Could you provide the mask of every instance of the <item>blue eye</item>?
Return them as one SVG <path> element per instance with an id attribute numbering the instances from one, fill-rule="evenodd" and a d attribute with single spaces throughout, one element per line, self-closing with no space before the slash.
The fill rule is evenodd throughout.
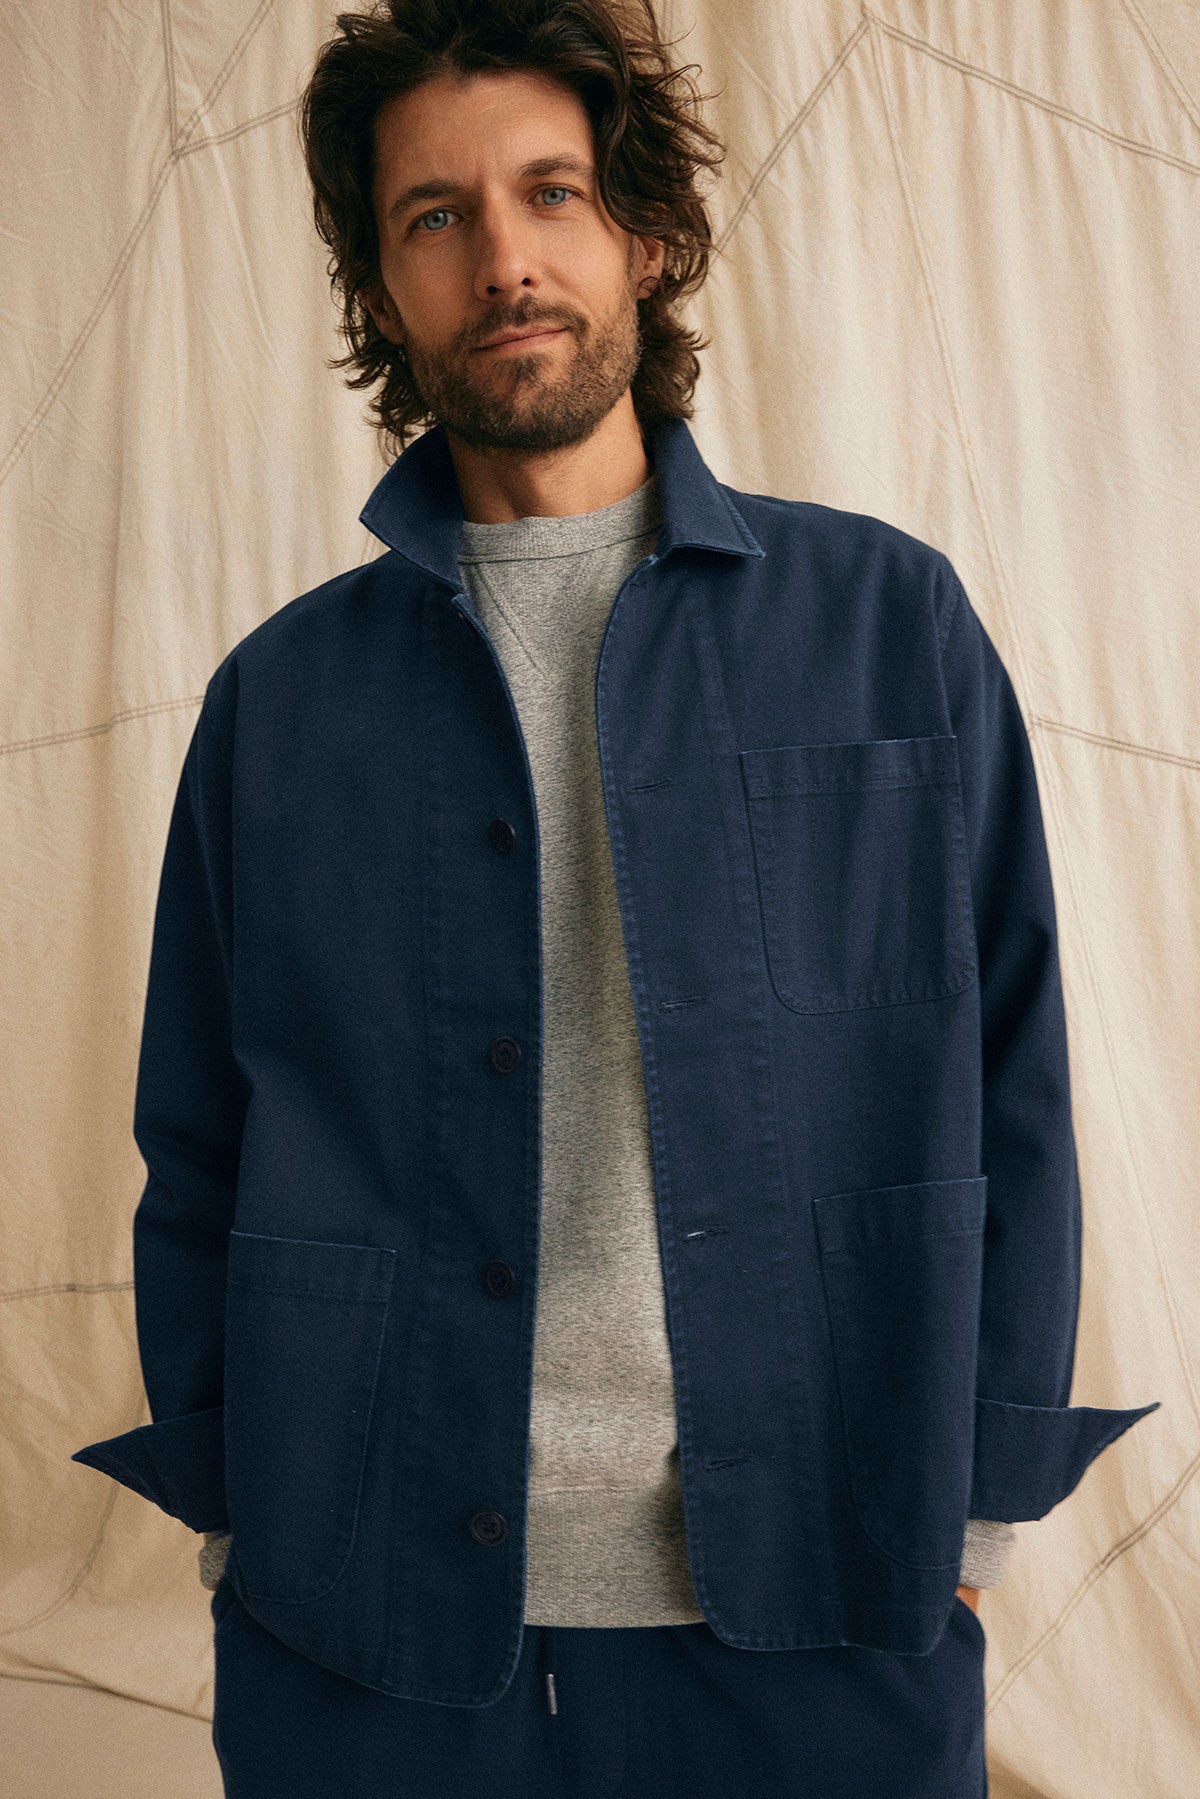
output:
<path id="1" fill-rule="evenodd" d="M 413 223 L 412 230 L 424 228 L 427 220 L 452 213 L 454 209 L 439 207 L 419 216 Z M 560 209 L 566 198 L 571 198 L 573 190 L 565 186 L 555 184 L 538 190 L 540 194 L 557 193 L 564 196 L 564 200 L 552 205 L 550 209 Z M 441 228 L 433 228 L 424 231 L 428 235 L 441 235 Z"/>

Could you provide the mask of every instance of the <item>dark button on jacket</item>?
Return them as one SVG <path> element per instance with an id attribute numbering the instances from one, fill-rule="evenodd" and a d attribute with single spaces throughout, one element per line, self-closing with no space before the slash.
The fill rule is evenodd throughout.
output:
<path id="1" fill-rule="evenodd" d="M 514 1291 L 516 1284 L 516 1277 L 512 1268 L 502 1260 L 493 1260 L 488 1263 L 484 1272 L 486 1290 L 497 1296 L 508 1296 Z"/>
<path id="2" fill-rule="evenodd" d="M 478 1512 L 471 1518 L 469 1526 L 470 1533 L 475 1540 L 483 1544 L 491 1545 L 503 1542 L 508 1535 L 508 1524 L 503 1515 L 493 1509 L 485 1509 Z"/>
<path id="3" fill-rule="evenodd" d="M 498 1072 L 508 1074 L 515 1071 L 521 1060 L 521 1052 L 519 1044 L 511 1037 L 498 1037 L 491 1042 L 489 1053 L 491 1064 Z"/>
<path id="4" fill-rule="evenodd" d="M 595 726 L 610 847 L 648 1100 L 690 1567 L 704 1617 L 729 1645 L 764 1650 L 854 1644 L 912 1655 L 931 1650 L 952 1608 L 967 1519 L 1037 1520 L 1071 1493 L 1094 1458 L 1148 1411 L 1070 1405 L 1083 1226 L 1052 888 L 1030 747 L 1007 673 L 945 554 L 875 517 L 732 490 L 711 473 L 679 420 L 648 438 L 665 508 L 658 541 L 616 594 L 595 670 Z M 152 1422 L 75 1452 L 197 1530 L 231 1530 L 230 1579 L 258 1622 L 317 1663 L 401 1697 L 474 1707 L 495 1701 L 510 1682 L 522 1642 L 527 1456 L 538 1267 L 541 1004 L 537 814 L 526 749 L 502 664 L 458 577 L 459 488 L 440 426 L 413 442 L 382 478 L 360 516 L 390 550 L 288 603 L 234 647 L 210 678 L 175 797 L 158 898 L 133 1125 L 149 1175 L 133 1220 L 138 1342 Z M 523 1277 L 509 1306 L 478 1275 L 481 1244 L 506 1243 Z M 513 821 L 512 853 L 500 861 L 496 818 Z"/>

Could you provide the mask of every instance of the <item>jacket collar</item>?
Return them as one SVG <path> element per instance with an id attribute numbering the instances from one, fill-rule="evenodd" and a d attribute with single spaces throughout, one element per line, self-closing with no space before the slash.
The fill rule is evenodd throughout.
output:
<path id="1" fill-rule="evenodd" d="M 460 588 L 458 561 L 460 527 L 464 516 L 456 474 L 443 427 L 439 422 L 408 444 L 376 485 L 358 518 L 379 539 L 427 572 Z M 766 555 L 726 491 L 705 463 L 685 420 L 661 421 L 650 433 L 652 461 L 659 478 L 663 520 L 655 552 L 660 558 L 672 549 L 687 545 L 753 556 Z"/>

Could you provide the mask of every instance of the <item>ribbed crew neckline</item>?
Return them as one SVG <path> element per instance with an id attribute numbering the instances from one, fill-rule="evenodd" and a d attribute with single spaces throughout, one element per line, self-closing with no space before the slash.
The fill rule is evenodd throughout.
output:
<path id="1" fill-rule="evenodd" d="M 657 473 L 653 470 L 646 482 L 626 496 L 606 506 L 583 513 L 561 516 L 535 515 L 493 523 L 462 520 L 458 562 L 505 561 L 571 555 L 641 536 L 662 523 L 661 498 Z"/>

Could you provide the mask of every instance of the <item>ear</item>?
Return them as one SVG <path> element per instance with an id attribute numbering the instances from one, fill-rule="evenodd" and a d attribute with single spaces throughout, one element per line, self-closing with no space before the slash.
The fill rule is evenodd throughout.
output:
<path id="1" fill-rule="evenodd" d="M 402 346 L 403 336 L 399 318 L 390 296 L 382 283 L 378 281 L 364 288 L 361 295 L 363 303 L 381 334 L 390 341 Z"/>
<path id="2" fill-rule="evenodd" d="M 661 276 L 665 258 L 665 243 L 653 237 L 636 236 L 634 247 L 635 259 L 640 266 L 636 284 L 637 298 L 646 298 L 653 290 Z"/>

